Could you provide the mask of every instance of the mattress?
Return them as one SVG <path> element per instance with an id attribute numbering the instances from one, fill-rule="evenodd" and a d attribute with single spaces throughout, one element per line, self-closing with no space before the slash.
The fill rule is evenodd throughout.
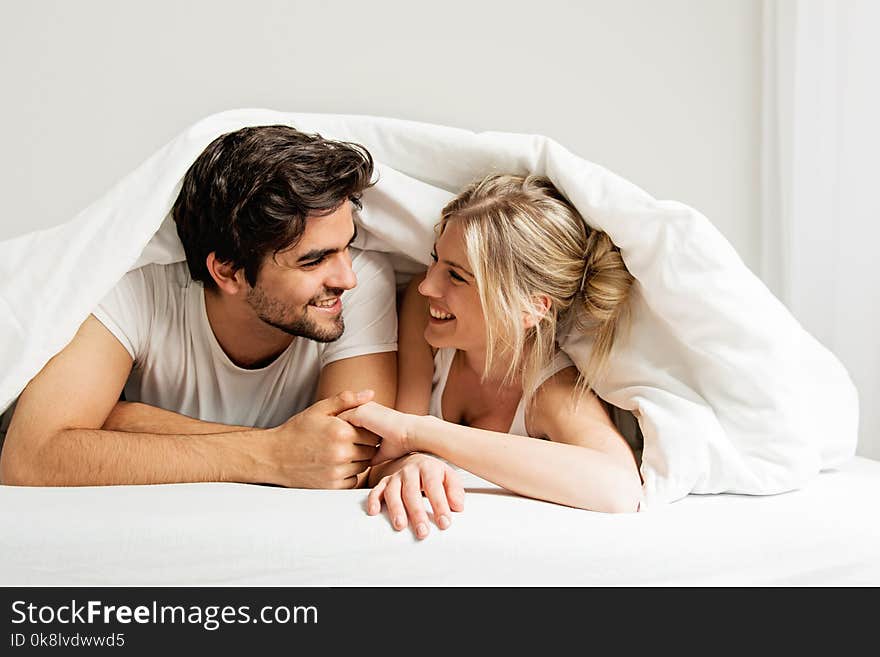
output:
<path id="1" fill-rule="evenodd" d="M 448 531 L 433 529 L 425 541 L 417 541 L 411 531 L 394 532 L 386 513 L 370 518 L 364 510 L 368 490 L 324 491 L 220 483 L 68 488 L 0 487 L 0 586 L 125 586 L 688 586 L 880 586 L 880 461 L 857 457 L 835 470 L 822 472 L 802 489 L 774 496 L 694 495 L 644 513 L 613 515 L 574 509 L 518 496 L 464 472 L 467 492 L 464 511 L 455 515 Z"/>

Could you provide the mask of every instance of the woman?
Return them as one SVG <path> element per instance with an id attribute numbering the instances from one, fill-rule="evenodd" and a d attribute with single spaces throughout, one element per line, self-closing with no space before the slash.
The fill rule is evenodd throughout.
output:
<path id="1" fill-rule="evenodd" d="M 398 531 L 411 522 L 419 539 L 429 534 L 422 492 L 429 498 L 439 528 L 449 527 L 451 511 L 463 510 L 464 490 L 446 461 L 516 493 L 569 506 L 608 512 L 637 511 L 641 495 L 641 482 L 634 454 L 587 383 L 602 375 L 633 280 L 608 235 L 590 228 L 547 178 L 535 176 L 492 175 L 468 187 L 443 209 L 429 271 L 410 282 L 400 312 L 398 393 L 394 410 L 371 402 L 340 416 L 383 437 L 370 478 L 369 514 L 378 514 L 383 498 Z M 592 357 L 583 376 L 556 344 L 557 327 L 591 331 L 596 341 Z"/>

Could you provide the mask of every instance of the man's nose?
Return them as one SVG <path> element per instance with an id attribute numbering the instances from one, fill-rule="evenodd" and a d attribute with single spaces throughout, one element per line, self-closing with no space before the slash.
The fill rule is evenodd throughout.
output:
<path id="1" fill-rule="evenodd" d="M 357 284 L 357 278 L 355 272 L 353 271 L 351 257 L 347 252 L 342 252 L 337 258 L 330 276 L 324 285 L 329 288 L 338 288 L 346 290 L 354 288 Z"/>

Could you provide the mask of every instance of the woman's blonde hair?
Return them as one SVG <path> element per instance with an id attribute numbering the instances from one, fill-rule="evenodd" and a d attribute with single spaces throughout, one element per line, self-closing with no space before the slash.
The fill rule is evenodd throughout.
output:
<path id="1" fill-rule="evenodd" d="M 443 208 L 438 229 L 441 234 L 451 221 L 460 222 L 468 258 L 486 318 L 487 344 L 484 380 L 498 358 L 504 358 L 509 364 L 503 381 L 509 385 L 520 371 L 526 404 L 532 399 L 541 373 L 555 354 L 557 328 L 562 322 L 593 333 L 595 340 L 590 360 L 579 378 L 578 389 L 582 390 L 601 378 L 604 373 L 619 324 L 623 321 L 628 296 L 634 279 L 627 269 L 619 252 L 606 233 L 591 229 L 576 210 L 545 176 L 493 174 L 471 184 Z M 548 312 L 536 300 L 545 294 L 551 301 Z M 524 315 L 532 317 L 531 327 L 526 328 L 521 320 Z"/>

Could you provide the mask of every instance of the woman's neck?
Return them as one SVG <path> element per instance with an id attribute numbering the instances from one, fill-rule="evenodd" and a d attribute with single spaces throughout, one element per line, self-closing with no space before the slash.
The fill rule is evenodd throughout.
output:
<path id="1" fill-rule="evenodd" d="M 507 374 L 507 365 L 511 360 L 502 354 L 495 354 L 493 366 L 485 380 L 485 384 L 500 389 L 521 390 L 521 373 L 517 372 L 513 380 L 505 385 L 504 381 Z M 487 356 L 485 349 L 459 350 L 462 364 L 482 381 Z"/>

